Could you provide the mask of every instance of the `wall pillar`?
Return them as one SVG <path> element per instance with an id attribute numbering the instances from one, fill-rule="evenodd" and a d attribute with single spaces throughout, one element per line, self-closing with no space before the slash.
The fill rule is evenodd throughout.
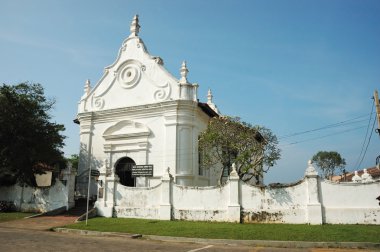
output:
<path id="1" fill-rule="evenodd" d="M 165 174 L 162 176 L 161 181 L 162 181 L 161 188 L 161 198 L 159 214 L 161 220 L 171 220 L 171 209 L 172 207 L 171 202 L 171 198 L 172 190 L 171 192 L 172 186 L 172 177 L 168 168 Z"/>
<path id="2" fill-rule="evenodd" d="M 67 168 L 66 169 L 62 171 L 62 180 L 66 181 L 65 190 L 66 188 L 67 195 L 67 199 L 66 206 L 67 210 L 75 206 L 75 178 L 77 174 L 75 169 L 73 168 L 72 167 L 71 163 L 68 162 L 67 164 Z"/>
<path id="3" fill-rule="evenodd" d="M 115 194 L 117 190 L 117 184 L 119 181 L 119 179 L 117 175 L 113 173 L 111 173 L 111 175 L 107 177 L 100 177 L 98 178 L 103 178 L 105 179 L 104 190 L 104 196 L 105 198 L 96 205 L 98 213 L 100 216 L 109 217 L 113 217 L 113 212 L 115 204 Z"/>
<path id="4" fill-rule="evenodd" d="M 232 165 L 232 170 L 229 177 L 229 187 L 230 185 L 229 191 L 230 195 L 229 199 L 228 212 L 228 221 L 231 222 L 240 222 L 241 211 L 241 207 L 239 203 L 239 177 L 237 173 L 235 164 Z"/>
<path id="5" fill-rule="evenodd" d="M 93 126 L 93 113 L 89 113 L 85 114 L 81 114 L 77 117 L 80 122 L 80 146 L 79 159 L 78 170 L 76 192 L 78 196 L 83 197 L 87 197 L 88 184 L 88 174 L 91 162 L 92 154 L 92 148 Z"/>
<path id="6" fill-rule="evenodd" d="M 306 212 L 307 223 L 315 225 L 318 225 L 322 224 L 322 207 L 319 201 L 318 175 L 310 160 L 308 163 L 308 167 L 305 172 L 305 176 L 307 184 L 307 214 Z"/>
<path id="7" fill-rule="evenodd" d="M 164 165 L 163 170 L 164 172 L 164 167 L 172 167 L 176 168 L 177 166 L 177 111 L 175 110 L 168 110 L 164 116 L 165 120 L 165 139 L 163 145 L 164 155 Z M 176 170 L 173 170 L 174 174 L 176 174 Z"/>
<path id="8" fill-rule="evenodd" d="M 107 189 L 106 185 L 108 185 L 107 180 L 107 176 L 108 168 L 107 170 L 108 161 L 106 158 L 103 162 L 103 166 L 99 169 L 99 175 L 98 182 L 99 186 L 97 194 L 97 200 L 95 203 L 95 208 L 97 208 L 97 214 L 101 216 L 105 216 L 104 213 L 111 210 L 105 210 L 107 206 L 106 203 L 106 193 Z"/>

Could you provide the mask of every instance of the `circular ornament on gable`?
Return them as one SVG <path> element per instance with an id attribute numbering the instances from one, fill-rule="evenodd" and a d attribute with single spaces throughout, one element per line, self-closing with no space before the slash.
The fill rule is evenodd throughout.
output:
<path id="1" fill-rule="evenodd" d="M 131 88 L 135 86 L 139 81 L 141 77 L 141 71 L 139 66 L 130 62 L 123 66 L 121 70 L 119 71 L 118 76 L 118 80 L 121 86 L 125 88 Z"/>

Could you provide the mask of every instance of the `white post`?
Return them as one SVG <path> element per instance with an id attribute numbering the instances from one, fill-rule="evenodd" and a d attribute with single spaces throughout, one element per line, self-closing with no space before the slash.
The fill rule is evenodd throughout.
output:
<path id="1" fill-rule="evenodd" d="M 167 170 L 161 179 L 162 182 L 161 187 L 161 199 L 160 208 L 159 212 L 161 221 L 162 220 L 171 220 L 171 206 L 172 208 L 171 201 L 171 196 L 172 178 L 169 167 L 168 166 Z"/>
<path id="2" fill-rule="evenodd" d="M 103 166 L 100 168 L 99 173 L 100 173 L 99 178 L 99 186 L 100 186 L 97 193 L 97 200 L 95 204 L 95 206 L 97 210 L 97 214 L 101 216 L 105 216 L 104 213 L 104 212 L 108 210 L 104 210 L 106 206 L 106 203 L 105 198 L 107 197 L 106 192 L 106 186 L 108 183 L 106 182 L 108 177 L 106 176 L 110 175 L 108 172 L 108 161 L 106 158 L 103 162 Z"/>
<path id="3" fill-rule="evenodd" d="M 311 161 L 308 162 L 308 167 L 305 172 L 305 176 L 307 184 L 307 222 L 310 224 L 318 225 L 322 224 L 322 207 L 319 201 L 318 174 L 314 167 L 313 166 Z"/>
<path id="4" fill-rule="evenodd" d="M 105 193 L 104 191 L 105 199 L 105 205 L 102 210 L 102 212 L 103 216 L 108 217 L 113 217 L 113 212 L 115 204 L 115 193 L 117 190 L 117 184 L 119 181 L 119 177 L 112 171 L 110 176 L 105 178 L 105 183 L 104 187 Z"/>
<path id="5" fill-rule="evenodd" d="M 75 206 L 75 200 L 74 196 L 75 190 L 75 179 L 76 173 L 75 169 L 72 168 L 72 164 L 69 162 L 67 163 L 67 167 L 66 169 L 62 171 L 63 178 L 66 182 L 65 188 L 67 193 L 67 200 L 66 204 L 67 210 L 74 206 Z"/>
<path id="6" fill-rule="evenodd" d="M 91 163 L 89 163 L 89 168 L 88 183 L 87 198 L 86 214 L 86 225 L 87 227 L 88 219 L 89 203 L 90 192 L 91 178 Z"/>
<path id="7" fill-rule="evenodd" d="M 232 170 L 229 177 L 230 195 L 229 199 L 228 212 L 228 220 L 231 222 L 240 222 L 240 215 L 241 207 L 239 203 L 239 177 L 236 170 L 236 165 L 234 164 L 236 163 L 232 164 Z"/>

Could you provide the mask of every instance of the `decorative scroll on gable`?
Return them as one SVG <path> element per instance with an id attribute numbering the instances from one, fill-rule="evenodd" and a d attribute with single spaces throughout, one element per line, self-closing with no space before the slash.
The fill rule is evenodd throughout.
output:
<path id="1" fill-rule="evenodd" d="M 170 99 L 172 92 L 172 85 L 175 85 L 175 81 L 166 75 L 162 67 L 152 60 L 146 62 L 146 65 L 135 59 L 128 59 L 123 62 L 113 71 L 113 75 L 108 76 L 107 81 L 110 84 L 104 85 L 99 85 L 96 91 L 94 91 L 91 97 L 92 107 L 97 110 L 100 110 L 107 106 L 106 102 L 110 103 L 115 103 L 115 98 L 120 101 L 118 107 L 125 106 L 129 106 L 125 103 L 132 100 L 130 99 L 135 99 L 135 104 L 138 105 L 142 102 L 150 103 L 155 102 L 161 102 Z M 128 100 L 123 100 L 121 93 L 126 91 L 128 95 Z M 112 92 L 112 88 L 116 90 L 111 94 L 112 98 L 106 97 L 108 93 Z M 139 95 L 145 98 L 143 99 L 137 99 Z"/>

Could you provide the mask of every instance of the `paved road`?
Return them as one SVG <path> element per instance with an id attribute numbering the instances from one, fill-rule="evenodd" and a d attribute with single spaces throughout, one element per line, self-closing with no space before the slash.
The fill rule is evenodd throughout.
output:
<path id="1" fill-rule="evenodd" d="M 363 252 L 374 250 L 322 249 L 291 249 L 269 248 L 264 248 L 248 246 L 214 244 L 174 242 L 164 242 L 141 239 L 132 239 L 128 237 L 110 237 L 88 236 L 69 233 L 59 233 L 48 231 L 51 227 L 65 225 L 74 222 L 75 218 L 64 216 L 56 216 L 54 217 L 41 217 L 0 223 L 0 251 L 18 251 L 38 252 L 45 251 L 84 251 L 88 252 L 103 251 L 125 251 L 130 252 L 139 251 L 192 252 L 212 252 L 223 251 L 250 252 L 277 252 L 281 251 L 288 252 L 329 252 L 358 251 Z"/>

